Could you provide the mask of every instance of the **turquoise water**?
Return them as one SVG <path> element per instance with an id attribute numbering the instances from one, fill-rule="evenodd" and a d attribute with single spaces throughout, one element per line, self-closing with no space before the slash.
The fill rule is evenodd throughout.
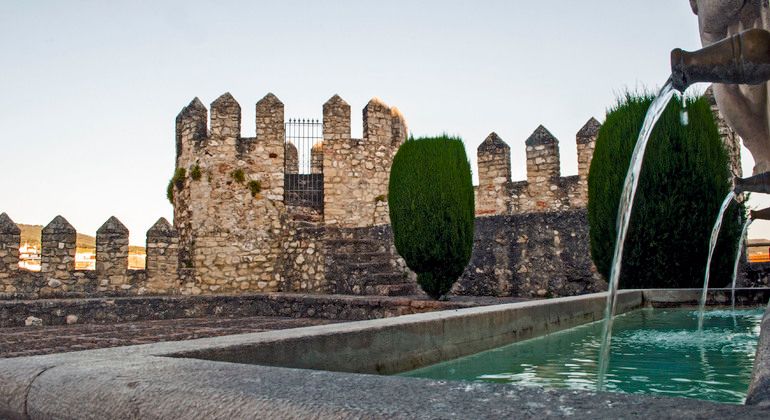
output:
<path id="1" fill-rule="evenodd" d="M 750 379 L 763 309 L 715 310 L 705 312 L 703 331 L 698 333 L 698 311 L 690 309 L 641 309 L 615 317 L 611 356 L 605 386 L 606 391 L 633 393 L 644 393 L 701 399 L 721 402 L 740 403 L 744 401 Z M 400 374 L 404 376 L 451 380 L 482 381 L 554 388 L 564 388 L 595 391 L 602 323 L 597 322 L 533 339 Z"/>

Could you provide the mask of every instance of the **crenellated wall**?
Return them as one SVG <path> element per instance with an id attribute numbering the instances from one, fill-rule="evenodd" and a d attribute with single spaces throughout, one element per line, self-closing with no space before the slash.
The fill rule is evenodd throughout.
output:
<path id="1" fill-rule="evenodd" d="M 285 141 L 284 106 L 274 95 L 268 94 L 256 104 L 256 138 L 240 136 L 241 106 L 227 92 L 211 103 L 210 120 L 207 126 L 208 111 L 196 97 L 177 117 L 177 176 L 170 186 L 173 191 L 174 223 L 179 233 L 179 265 L 191 271 L 180 291 L 191 294 L 212 293 L 265 292 L 283 290 L 323 292 L 329 290 L 324 278 L 323 253 L 308 254 L 304 244 L 315 244 L 313 229 L 329 226 L 348 228 L 388 223 L 386 193 L 392 157 L 406 136 L 406 123 L 399 112 L 376 99 L 371 100 L 363 110 L 364 139 L 350 138 L 350 106 L 336 94 L 323 107 L 323 143 L 313 145 L 310 158 L 311 175 L 298 175 L 298 149 Z M 284 177 L 294 183 L 323 182 L 323 201 L 312 207 L 295 192 L 289 207 L 284 196 Z M 250 188 L 257 182 L 259 191 Z"/>
<path id="2" fill-rule="evenodd" d="M 559 141 L 541 124 L 525 142 L 527 169 L 527 181 L 511 182 L 510 148 L 495 132 L 491 133 L 477 149 L 479 184 L 476 188 L 476 216 L 505 215 L 584 208 L 587 204 L 587 177 L 598 131 L 601 125 L 592 117 L 577 133 L 576 138 L 578 157 L 578 176 L 561 177 L 560 164 Z"/>
<path id="3" fill-rule="evenodd" d="M 110 218 L 97 230 L 96 243 L 96 270 L 75 270 L 76 230 L 64 217 L 58 215 L 41 231 L 41 269 L 37 272 L 19 268 L 20 230 L 7 214 L 1 213 L 0 218 L 0 291 L 0 296 L 35 298 L 70 296 L 173 294 L 179 293 L 178 236 L 176 230 L 162 217 L 147 233 L 147 270 L 128 270 L 128 229 L 115 217 Z"/>
<path id="4" fill-rule="evenodd" d="M 277 291 L 282 279 L 279 270 L 274 269 L 279 265 L 284 228 L 282 220 L 286 216 L 283 204 L 284 150 L 284 105 L 274 95 L 268 94 L 256 104 L 256 137 L 241 137 L 241 106 L 228 92 L 211 103 L 210 129 L 206 135 L 206 110 L 196 97 L 177 117 L 177 168 L 183 168 L 187 174 L 174 189 L 175 224 L 180 234 L 181 264 L 194 270 L 193 275 L 184 286 L 185 291 L 191 293 L 226 293 L 242 291 Z M 260 192 L 254 192 L 249 186 L 258 182 Z M 196 172 L 201 176 L 193 177 Z"/>
<path id="5" fill-rule="evenodd" d="M 14 293 L 16 289 L 14 283 L 19 271 L 19 251 L 21 235 L 21 230 L 10 218 L 5 212 L 0 215 L 0 293 Z"/>
<path id="6" fill-rule="evenodd" d="M 286 292 L 401 295 L 419 293 L 414 277 L 396 251 L 390 231 L 387 190 L 392 158 L 407 136 L 407 124 L 399 111 L 374 98 L 363 108 L 363 139 L 351 138 L 351 107 L 336 94 L 323 105 L 323 140 L 310 149 L 310 173 L 300 173 L 297 147 L 286 142 L 284 104 L 270 93 L 256 103 L 255 137 L 241 136 L 241 105 L 227 92 L 211 103 L 210 110 L 196 97 L 176 116 L 176 167 L 168 192 L 174 206 L 174 224 L 161 218 L 147 233 L 146 270 L 128 270 L 128 229 L 113 216 L 96 231 L 96 271 L 75 270 L 75 229 L 59 215 L 42 232 L 42 265 L 40 273 L 18 269 L 20 230 L 6 214 L 0 214 L 0 296 L 45 297 L 75 295 L 202 294 L 229 294 L 282 291 Z M 494 131 L 478 147 L 478 185 L 476 189 L 476 235 L 473 259 L 455 289 L 455 293 L 538 297 L 585 293 L 603 288 L 589 261 L 586 214 L 588 173 L 600 124 L 592 117 L 576 134 L 578 175 L 561 177 L 559 142 L 542 124 L 526 140 L 527 180 L 511 181 L 511 149 Z M 720 129 L 736 168 L 737 138 L 721 120 Z M 306 189 L 314 194 L 312 198 L 303 195 Z M 321 189 L 305 188 L 323 184 Z"/>
<path id="7" fill-rule="evenodd" d="M 376 222 L 390 223 L 377 215 L 378 203 L 386 202 L 387 188 L 392 160 L 399 146 L 406 140 L 407 128 L 405 119 L 397 109 L 389 107 L 376 98 L 369 101 L 363 111 L 363 139 L 352 139 L 350 132 L 350 106 L 336 94 L 323 107 L 323 128 L 324 220 L 328 226 L 352 228 L 370 226 Z"/>

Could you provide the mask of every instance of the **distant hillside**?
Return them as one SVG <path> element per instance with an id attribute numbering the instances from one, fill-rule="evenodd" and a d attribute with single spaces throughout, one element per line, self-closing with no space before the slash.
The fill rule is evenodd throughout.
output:
<path id="1" fill-rule="evenodd" d="M 27 243 L 32 246 L 40 247 L 41 235 L 43 226 L 37 225 L 17 224 L 21 231 L 21 244 Z M 77 233 L 76 244 L 77 248 L 84 251 L 88 250 L 95 251 L 95 237 L 85 234 Z M 135 246 L 131 245 L 129 248 L 129 254 L 145 254 L 145 248 L 140 246 Z"/>

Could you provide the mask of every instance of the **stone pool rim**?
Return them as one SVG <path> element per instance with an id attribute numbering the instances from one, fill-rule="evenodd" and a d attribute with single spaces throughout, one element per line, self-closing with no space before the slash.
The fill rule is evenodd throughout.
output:
<path id="1" fill-rule="evenodd" d="M 268 342 L 297 347 L 340 342 L 356 343 L 359 339 L 389 351 L 383 332 L 406 331 L 409 345 L 436 345 L 440 337 L 450 337 L 449 348 L 442 356 L 486 346 L 499 346 L 498 341 L 516 335 L 501 328 L 492 335 L 471 331 L 475 340 L 464 342 L 462 348 L 453 342 L 452 328 L 482 325 L 491 319 L 529 312 L 546 318 L 530 320 L 530 329 L 543 328 L 547 332 L 566 328 L 575 322 L 592 322 L 598 302 L 606 300 L 605 293 L 427 313 L 390 318 L 221 337 L 0 360 L 0 418 L 84 418 L 105 416 L 160 418 L 221 416 L 226 417 L 263 416 L 299 417 L 314 415 L 321 417 L 403 417 L 420 418 L 515 415 L 519 417 L 607 417 L 692 416 L 705 413 L 765 419 L 770 412 L 770 376 L 767 369 L 770 364 L 770 311 L 765 311 L 750 390 L 751 407 L 666 397 L 558 390 L 530 390 L 511 385 L 463 383 L 223 362 L 194 358 L 211 351 L 221 359 L 234 349 L 249 352 Z M 622 290 L 623 311 L 643 306 L 689 305 L 697 290 Z M 442 334 L 420 341 L 421 328 L 432 328 Z M 572 315 L 542 309 L 579 308 L 582 303 L 586 307 Z M 410 356 L 427 361 L 436 354 L 419 350 Z M 723 301 L 725 290 L 710 293 L 710 301 Z M 769 296 L 768 289 L 754 290 L 742 294 Z M 399 369 L 397 362 L 385 361 L 386 369 Z M 338 356 L 343 360 L 350 355 L 343 353 Z"/>

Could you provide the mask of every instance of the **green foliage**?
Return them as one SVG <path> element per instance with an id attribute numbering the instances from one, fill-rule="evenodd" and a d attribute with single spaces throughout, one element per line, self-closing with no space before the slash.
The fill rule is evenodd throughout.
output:
<path id="1" fill-rule="evenodd" d="M 200 166 L 196 163 L 191 169 L 190 174 L 191 178 L 196 181 L 200 180 L 202 176 L 202 174 Z"/>
<path id="2" fill-rule="evenodd" d="M 169 202 L 173 205 L 174 203 L 174 186 L 173 181 L 169 181 L 166 191 L 166 196 Z"/>
<path id="3" fill-rule="evenodd" d="M 247 185 L 251 192 L 252 197 L 256 197 L 256 195 L 260 193 L 262 188 L 261 183 L 259 180 L 250 180 Z"/>
<path id="4" fill-rule="evenodd" d="M 474 194 L 469 163 L 461 139 L 443 136 L 433 138 L 409 139 L 399 149 L 393 160 L 388 189 L 389 209 L 396 247 L 399 253 L 405 260 L 410 269 L 417 273 L 418 282 L 426 293 L 436 300 L 448 292 L 455 281 L 462 273 L 470 258 L 473 245 L 474 217 Z"/>
<path id="5" fill-rule="evenodd" d="M 245 182 L 245 174 L 243 170 L 241 169 L 237 169 L 231 172 L 231 176 L 236 182 L 241 183 L 241 184 Z"/>
<path id="6" fill-rule="evenodd" d="M 177 168 L 175 171 L 171 181 L 172 181 L 175 186 L 180 189 L 183 188 L 184 184 L 184 180 L 186 177 L 186 172 L 185 168 Z"/>
<path id="7" fill-rule="evenodd" d="M 374 198 L 375 203 L 376 202 L 386 202 L 387 200 L 387 195 L 379 195 Z"/>
<path id="8" fill-rule="evenodd" d="M 620 288 L 639 288 L 702 287 L 710 234 L 722 201 L 731 188 L 727 154 L 722 144 L 708 101 L 701 97 L 687 99 L 688 125 L 683 127 L 680 120 L 682 104 L 679 99 L 672 100 L 656 125 L 649 141 L 639 182 L 624 250 Z M 616 223 L 619 200 L 632 152 L 652 97 L 627 94 L 608 114 L 598 136 L 588 179 L 589 198 L 588 209 L 592 258 L 601 274 L 609 278 L 616 236 Z M 735 250 L 745 211 L 744 206 L 733 203 L 726 213 L 712 264 L 710 286 L 719 287 L 730 281 Z"/>
<path id="9" fill-rule="evenodd" d="M 177 168 L 174 173 L 167 186 L 166 195 L 169 202 L 173 205 L 174 196 L 175 188 L 179 189 L 183 188 L 184 184 L 184 180 L 186 176 L 186 172 L 185 168 Z"/>

